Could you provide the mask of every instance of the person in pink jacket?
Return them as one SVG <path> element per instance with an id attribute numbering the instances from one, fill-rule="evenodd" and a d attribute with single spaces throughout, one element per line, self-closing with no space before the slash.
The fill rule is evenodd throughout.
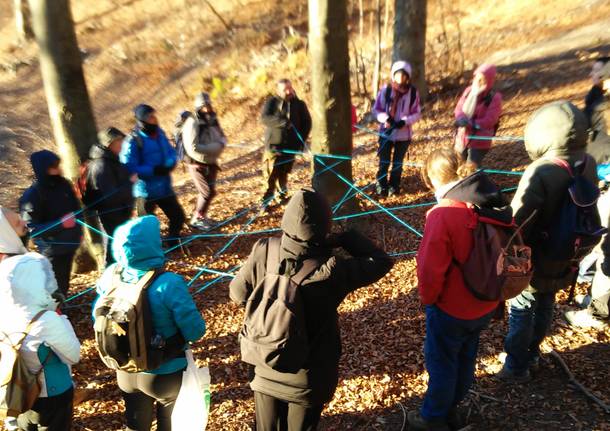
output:
<path id="1" fill-rule="evenodd" d="M 493 89 L 496 75 L 496 66 L 491 64 L 483 64 L 475 70 L 472 84 L 465 89 L 455 109 L 455 117 L 457 130 L 454 149 L 465 159 L 480 167 L 485 156 L 491 148 L 492 139 L 481 139 L 495 136 L 502 111 L 502 97 L 501 93 Z"/>
<path id="2" fill-rule="evenodd" d="M 411 83 L 412 70 L 410 64 L 405 61 L 398 61 L 393 64 L 391 71 L 392 82 L 381 89 L 378 94 L 373 109 L 373 113 L 380 124 L 379 132 L 386 137 L 380 137 L 378 154 L 379 158 L 379 166 L 376 178 L 377 184 L 376 192 L 381 196 L 392 194 L 396 195 L 400 194 L 400 184 L 404 159 L 412 138 L 412 125 L 421 118 L 420 99 L 418 91 Z M 388 180 L 388 170 L 391 164 L 392 166 Z"/>

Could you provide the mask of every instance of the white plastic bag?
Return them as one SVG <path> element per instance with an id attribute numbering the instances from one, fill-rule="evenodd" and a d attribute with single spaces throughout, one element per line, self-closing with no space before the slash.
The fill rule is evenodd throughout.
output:
<path id="1" fill-rule="evenodd" d="M 210 404 L 210 377 L 208 367 L 198 368 L 194 360 L 192 350 L 188 349 L 185 353 L 187 361 L 187 367 L 183 374 L 182 383 L 173 411 L 171 419 L 172 426 L 172 430 L 189 431 L 202 431 L 206 429 L 209 414 Z"/>

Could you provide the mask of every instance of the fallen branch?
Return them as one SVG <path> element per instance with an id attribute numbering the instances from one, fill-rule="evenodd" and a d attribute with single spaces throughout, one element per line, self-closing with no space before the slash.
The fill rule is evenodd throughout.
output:
<path id="1" fill-rule="evenodd" d="M 577 380 L 559 353 L 554 350 L 553 349 L 550 353 L 559 363 L 565 372 L 568 376 L 570 382 L 575 386 L 591 400 L 601 407 L 605 412 L 605 413 L 610 414 L 610 406 L 603 401 L 597 397 L 587 388 Z"/>
<path id="2" fill-rule="evenodd" d="M 212 12 L 222 23 L 226 29 L 226 30 L 230 32 L 232 30 L 231 26 L 214 7 L 208 0 L 204 0 L 204 2 L 208 5 Z"/>
<path id="3" fill-rule="evenodd" d="M 500 403 L 504 402 L 501 400 L 488 395 L 482 394 L 471 389 L 469 392 L 474 395 L 478 397 L 483 399 Z"/>

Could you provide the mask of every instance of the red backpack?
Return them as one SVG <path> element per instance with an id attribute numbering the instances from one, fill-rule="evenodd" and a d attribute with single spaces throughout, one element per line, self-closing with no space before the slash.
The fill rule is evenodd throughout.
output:
<path id="1" fill-rule="evenodd" d="M 515 297 L 528 287 L 532 277 L 531 248 L 524 244 L 520 232 L 521 228 L 512 224 L 504 224 L 496 220 L 477 215 L 477 224 L 473 232 L 473 247 L 468 258 L 464 264 L 456 262 L 462 271 L 466 287 L 478 299 L 484 301 L 503 301 Z"/>

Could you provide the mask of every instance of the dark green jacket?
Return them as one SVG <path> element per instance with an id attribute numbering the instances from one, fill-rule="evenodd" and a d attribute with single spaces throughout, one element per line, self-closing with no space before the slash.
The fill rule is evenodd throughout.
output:
<path id="1" fill-rule="evenodd" d="M 520 225 L 537 211 L 523 231 L 525 243 L 532 247 L 534 274 L 531 285 L 534 290 L 543 291 L 556 291 L 567 287 L 571 280 L 569 261 L 562 262 L 550 261 L 540 252 L 540 233 L 549 229 L 557 216 L 564 198 L 568 192 L 570 177 L 567 171 L 553 163 L 552 158 L 560 158 L 574 165 L 577 161 L 586 160 L 585 175 L 593 184 L 597 184 L 596 164 L 592 157 L 586 155 L 587 133 L 587 121 L 582 112 L 569 102 L 557 102 L 545 106 L 534 113 L 528 122 L 525 131 L 525 147 L 533 163 L 526 169 L 511 204 L 516 222 Z"/>

